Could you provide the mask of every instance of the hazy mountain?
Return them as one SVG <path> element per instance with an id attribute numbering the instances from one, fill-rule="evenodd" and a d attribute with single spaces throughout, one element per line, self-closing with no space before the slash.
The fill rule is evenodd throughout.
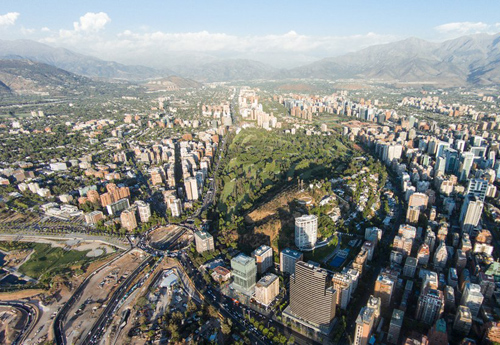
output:
<path id="1" fill-rule="evenodd" d="M 225 60 L 216 61 L 197 66 L 190 67 L 182 66 L 178 66 L 175 70 L 181 75 L 202 82 L 225 81 L 240 80 L 265 79 L 270 77 L 278 72 L 278 69 L 257 61 L 245 59 L 227 59 Z"/>
<path id="2" fill-rule="evenodd" d="M 30 40 L 18 40 L 12 41 L 0 40 L 0 58 L 5 59 L 27 59 L 51 65 L 83 76 L 104 78 L 111 79 L 144 80 L 151 78 L 156 78 L 173 74 L 170 70 L 159 71 L 149 67 L 124 65 L 116 62 L 106 61 L 90 56 L 76 53 L 64 48 L 56 48 L 37 42 Z"/>
<path id="3" fill-rule="evenodd" d="M 387 44 L 369 47 L 360 51 L 332 58 L 328 58 L 300 67 L 280 73 L 280 77 L 306 77 L 330 79 L 335 78 L 367 78 L 380 79 L 388 81 L 415 82 L 431 82 L 452 86 L 463 85 L 467 83 L 482 84 L 500 83 L 500 35 L 477 34 L 477 35 L 466 36 L 440 43 L 428 42 L 424 40 L 413 38 Z"/>
<path id="4" fill-rule="evenodd" d="M 51 96 L 55 96 L 81 94 L 88 94 L 90 90 L 95 90 L 105 88 L 107 84 L 96 82 L 86 77 L 80 76 L 47 64 L 36 62 L 29 60 L 0 60 L 0 93 L 33 94 L 47 94 Z"/>

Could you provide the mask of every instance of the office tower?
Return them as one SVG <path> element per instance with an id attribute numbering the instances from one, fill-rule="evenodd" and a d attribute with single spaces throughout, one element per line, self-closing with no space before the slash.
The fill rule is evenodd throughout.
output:
<path id="1" fill-rule="evenodd" d="M 407 277 L 413 278 L 415 274 L 417 267 L 418 262 L 417 258 L 411 257 L 407 257 L 403 270 L 403 275 Z"/>
<path id="2" fill-rule="evenodd" d="M 470 310 L 472 317 L 477 317 L 482 304 L 484 298 L 481 292 L 481 287 L 477 284 L 470 283 L 466 283 L 464 291 L 461 300 L 460 305 L 467 306 Z"/>
<path id="3" fill-rule="evenodd" d="M 453 331 L 458 333 L 463 336 L 467 336 L 469 333 L 472 326 L 472 315 L 469 308 L 466 306 L 461 305 L 458 308 L 453 325 Z"/>
<path id="4" fill-rule="evenodd" d="M 445 155 L 445 150 L 450 148 L 450 143 L 442 141 L 437 144 L 436 157 L 444 157 Z"/>
<path id="5" fill-rule="evenodd" d="M 318 221 L 317 216 L 313 215 L 304 215 L 295 219 L 295 245 L 301 250 L 309 250 L 313 249 L 316 243 L 317 239 L 317 229 Z"/>
<path id="6" fill-rule="evenodd" d="M 331 285 L 331 279 L 327 271 L 302 261 L 297 261 L 295 269 L 295 274 L 290 277 L 290 310 L 291 314 L 315 326 L 320 329 L 330 328 L 330 325 L 335 316 L 336 298 L 336 292 Z"/>
<path id="7" fill-rule="evenodd" d="M 280 254 L 280 268 L 281 272 L 285 272 L 289 274 L 294 274 L 295 272 L 295 265 L 297 261 L 302 261 L 303 259 L 303 255 L 302 253 L 289 248 L 285 248 Z"/>
<path id="8" fill-rule="evenodd" d="M 273 252 L 272 248 L 266 245 L 262 245 L 253 251 L 251 255 L 254 257 L 257 265 L 257 270 L 258 274 L 262 274 L 272 267 L 274 262 L 273 261 Z"/>
<path id="9" fill-rule="evenodd" d="M 256 283 L 256 275 L 257 271 L 256 266 L 255 259 L 247 256 L 243 254 L 240 254 L 231 260 L 231 267 L 233 271 L 233 286 L 239 290 L 243 291 L 245 293 L 252 293 Z"/>
<path id="10" fill-rule="evenodd" d="M 186 196 L 187 200 L 191 201 L 198 200 L 199 196 L 198 189 L 198 180 L 194 177 L 189 177 L 185 179 L 184 183 L 186 194 Z"/>
<path id="11" fill-rule="evenodd" d="M 214 244 L 214 240 L 212 235 L 205 231 L 196 231 L 194 234 L 197 253 L 201 253 L 206 251 L 210 251 L 215 249 Z"/>
<path id="12" fill-rule="evenodd" d="M 398 344 L 399 337 L 403 322 L 404 316 L 404 311 L 396 309 L 393 310 L 393 311 L 388 333 L 387 337 L 387 341 L 391 344 Z"/>
<path id="13" fill-rule="evenodd" d="M 447 345 L 449 344 L 448 340 L 448 336 L 446 328 L 446 321 L 443 319 L 438 319 L 431 329 L 430 330 L 428 334 L 428 339 L 430 344 L 437 345 Z"/>
<path id="14" fill-rule="evenodd" d="M 170 210 L 173 217 L 180 217 L 180 216 L 182 213 L 182 203 L 180 199 L 174 197 L 170 204 Z"/>
<path id="15" fill-rule="evenodd" d="M 439 271 L 443 270 L 446 266 L 448 255 L 447 249 L 444 241 L 440 241 L 440 243 L 435 253 L 434 258 L 434 265 L 435 269 Z"/>
<path id="16" fill-rule="evenodd" d="M 279 293 L 279 278 L 275 274 L 269 273 L 261 278 L 257 283 L 255 287 L 255 298 L 257 302 L 265 306 L 269 306 Z"/>
<path id="17" fill-rule="evenodd" d="M 427 287 L 419 297 L 417 306 L 416 317 L 419 320 L 431 326 L 438 318 L 440 318 L 444 308 L 444 297 L 443 293 L 439 290 L 432 288 Z"/>
<path id="18" fill-rule="evenodd" d="M 462 206 L 459 220 L 462 228 L 462 233 L 470 234 L 473 229 L 478 226 L 482 214 L 484 203 L 473 196 L 467 196 Z"/>
<path id="19" fill-rule="evenodd" d="M 381 273 L 377 278 L 375 283 L 374 296 L 380 298 L 382 307 L 385 308 L 389 307 L 394 289 L 395 282 L 388 274 Z"/>
<path id="20" fill-rule="evenodd" d="M 129 231 L 131 231 L 137 228 L 137 222 L 135 213 L 135 209 L 130 208 L 123 211 L 120 216 L 120 220 L 123 228 L 125 228 Z"/>
<path id="21" fill-rule="evenodd" d="M 352 289 L 353 285 L 350 278 L 349 274 L 336 272 L 332 278 L 333 288 L 337 291 L 336 305 L 340 306 L 340 308 L 346 310 L 351 297 Z"/>
<path id="22" fill-rule="evenodd" d="M 361 310 L 356 320 L 356 325 L 354 337 L 353 345 L 367 345 L 371 335 L 375 319 L 374 316 L 374 310 L 365 306 Z"/>
<path id="23" fill-rule="evenodd" d="M 117 215 L 122 211 L 129 208 L 130 206 L 129 199 L 125 198 L 112 203 L 107 205 L 106 208 L 109 215 Z"/>
<path id="24" fill-rule="evenodd" d="M 140 221 L 144 223 L 149 221 L 151 214 L 150 205 L 147 203 L 143 201 L 136 201 L 135 203 L 137 206 L 137 210 L 139 215 Z"/>
<path id="25" fill-rule="evenodd" d="M 467 190 L 466 192 L 466 196 L 474 196 L 479 200 L 483 202 L 484 202 L 486 195 L 486 194 L 488 187 L 488 181 L 487 181 L 483 179 L 471 179 L 468 184 Z"/>
<path id="26" fill-rule="evenodd" d="M 442 156 L 436 158 L 436 163 L 434 169 L 434 176 L 436 177 L 441 176 L 445 174 L 446 162 L 446 157 Z"/>
<path id="27" fill-rule="evenodd" d="M 468 180 L 467 179 L 470 173 L 470 171 L 474 162 L 474 153 L 470 152 L 463 152 L 461 155 L 460 159 L 459 176 L 459 180 L 462 181 Z"/>
<path id="28" fill-rule="evenodd" d="M 459 168 L 460 162 L 459 157 L 459 153 L 456 149 L 449 148 L 445 150 L 446 163 L 445 168 L 445 173 L 448 174 L 453 174 L 453 175 L 457 174 Z"/>

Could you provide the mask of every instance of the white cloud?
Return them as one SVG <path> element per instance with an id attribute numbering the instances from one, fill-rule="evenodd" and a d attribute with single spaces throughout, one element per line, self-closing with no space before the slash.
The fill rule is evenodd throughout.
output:
<path id="1" fill-rule="evenodd" d="M 111 20 L 107 14 L 103 12 L 95 13 L 89 12 L 82 16 L 81 15 L 79 22 L 74 22 L 74 30 L 78 32 L 80 31 L 87 32 L 97 32 L 103 29 Z"/>
<path id="2" fill-rule="evenodd" d="M 481 33 L 496 33 L 500 28 L 500 23 L 490 24 L 485 23 L 481 22 L 453 22 L 440 25 L 435 27 L 435 30 L 444 37 L 449 38 L 457 37 L 465 35 Z"/>
<path id="3" fill-rule="evenodd" d="M 43 32 L 50 32 L 51 30 L 47 27 L 42 27 L 41 30 Z"/>
<path id="4" fill-rule="evenodd" d="M 2 15 L 0 15 L 0 27 L 3 26 L 7 26 L 14 25 L 16 21 L 20 14 L 17 12 L 9 12 L 9 13 Z"/>

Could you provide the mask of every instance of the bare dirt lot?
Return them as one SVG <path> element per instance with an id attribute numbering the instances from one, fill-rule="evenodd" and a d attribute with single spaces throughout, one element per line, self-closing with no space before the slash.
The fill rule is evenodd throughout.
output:
<path id="1" fill-rule="evenodd" d="M 103 310 L 103 306 L 107 304 L 109 298 L 115 290 L 120 284 L 141 262 L 144 258 L 142 251 L 138 250 L 134 250 L 111 264 L 102 270 L 91 279 L 83 294 L 77 301 L 70 310 L 66 320 L 64 320 L 64 327 L 68 344 L 75 344 L 79 342 L 83 335 L 87 334 L 92 326 Z"/>
<path id="2" fill-rule="evenodd" d="M 0 306 L 0 344 L 11 344 L 21 329 L 24 321 L 25 315 L 16 309 L 11 307 L 6 307 Z"/>

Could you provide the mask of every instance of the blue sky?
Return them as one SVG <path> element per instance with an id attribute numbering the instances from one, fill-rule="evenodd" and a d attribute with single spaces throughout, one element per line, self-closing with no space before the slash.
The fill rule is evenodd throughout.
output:
<path id="1" fill-rule="evenodd" d="M 385 43 L 413 36 L 429 40 L 439 41 L 479 32 L 494 33 L 500 31 L 500 1 L 372 1 L 288 1 L 282 0 L 270 1 L 175 1 L 87 0 L 83 1 L 53 0 L 3 0 L 0 9 L 0 39 L 28 38 L 55 46 L 60 46 L 108 59 L 129 63 L 152 64 L 153 60 L 163 63 L 167 56 L 179 56 L 191 51 L 193 56 L 208 57 L 240 57 L 247 56 L 265 60 L 265 56 L 293 55 L 297 62 L 342 54 L 376 44 Z"/>

